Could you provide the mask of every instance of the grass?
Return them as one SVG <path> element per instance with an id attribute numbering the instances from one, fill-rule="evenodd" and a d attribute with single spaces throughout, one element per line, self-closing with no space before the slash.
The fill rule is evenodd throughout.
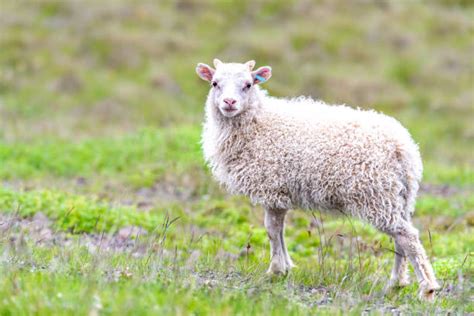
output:
<path id="1" fill-rule="evenodd" d="M 83 2 L 46 0 L 3 2 L 0 8 L 0 183 L 0 315 L 35 314 L 81 314 L 276 315 L 390 313 L 437 313 L 472 314 L 474 201 L 471 193 L 474 187 L 473 133 L 473 62 L 471 56 L 474 8 L 469 1 L 395 2 L 367 2 L 323 1 L 310 5 L 300 1 L 207 1 L 167 2 L 89 1 Z M 415 283 L 403 289 L 384 290 L 393 261 L 393 241 L 358 220 L 318 213 L 291 212 L 286 230 L 288 248 L 298 267 L 284 278 L 269 278 L 264 275 L 269 262 L 269 245 L 263 224 L 263 211 L 243 197 L 229 197 L 214 183 L 201 155 L 200 136 L 203 107 L 207 86 L 193 73 L 196 62 L 210 63 L 215 56 L 225 61 L 253 59 L 273 67 L 274 75 L 265 87 L 275 96 L 311 95 L 329 102 L 377 109 L 398 118 L 410 131 L 420 147 L 424 161 L 424 180 L 414 219 L 443 289 L 433 304 L 418 301 Z"/>
<path id="2" fill-rule="evenodd" d="M 255 314 L 270 311 L 276 314 L 298 314 L 304 311 L 304 307 L 292 303 L 289 298 L 283 296 L 285 288 L 282 284 L 272 284 L 255 277 L 255 272 L 246 271 L 247 277 L 254 281 L 251 287 L 242 282 L 238 272 L 234 272 L 234 276 L 224 288 L 214 280 L 213 276 L 219 277 L 220 272 L 192 272 L 178 266 L 185 262 L 181 260 L 171 263 L 163 262 L 163 257 L 157 258 L 149 266 L 145 259 L 134 259 L 126 255 L 114 255 L 106 254 L 105 260 L 99 258 L 102 254 L 91 255 L 81 247 L 72 247 L 66 250 L 55 249 L 55 265 L 61 265 L 60 271 L 52 271 L 48 268 L 52 259 L 48 257 L 48 253 L 35 253 L 28 257 L 28 263 L 24 264 L 22 269 L 7 271 L 15 276 L 15 280 L 6 280 L 2 285 L 2 294 L 14 292 L 12 296 L 8 295 L 1 310 L 13 314 L 20 312 L 47 314 L 53 312 L 86 314 L 91 312 L 128 314 L 145 313 L 173 314 L 186 313 L 220 314 L 224 313 Z M 277 303 L 273 298 L 274 294 L 281 296 Z M 207 266 L 214 271 L 219 270 L 218 266 Z M 78 305 L 67 304 L 72 300 L 77 301 Z M 215 304 L 209 305 L 208 300 L 214 300 Z M 43 291 L 33 291 L 40 286 Z M 249 298 L 248 293 L 254 293 L 253 298 Z M 226 273 L 232 277 L 231 271 Z"/>
<path id="3" fill-rule="evenodd" d="M 29 143 L 20 143 L 0 144 L 0 155 L 2 162 L 0 174 L 4 179 L 17 178 L 35 178 L 47 176 L 70 178 L 79 176 L 88 177 L 92 175 L 107 176 L 128 175 L 133 182 L 133 175 L 139 174 L 144 182 L 137 185 L 146 185 L 146 181 L 153 181 L 157 179 L 148 179 L 144 173 L 149 172 L 158 177 L 167 171 L 174 174 L 180 174 L 193 168 L 202 168 L 202 161 L 199 142 L 199 130 L 195 127 L 182 127 L 161 130 L 151 129 L 144 129 L 136 133 L 120 138 L 91 139 L 77 143 L 55 139 L 43 139 L 33 144 Z M 183 155 L 183 151 L 189 154 Z"/>
<path id="4" fill-rule="evenodd" d="M 72 240 L 72 244 L 52 244 L 30 235 L 34 225 L 15 232 L 16 226 L 2 232 L 4 259 L 13 264 L 3 265 L 4 275 L 10 275 L 12 279 L 5 278 L 3 289 L 13 296 L 4 302 L 13 311 L 45 313 L 50 312 L 66 312 L 80 304 L 86 313 L 99 307 L 103 313 L 164 312 L 172 314 L 183 312 L 214 314 L 226 313 L 259 314 L 269 309 L 275 314 L 310 313 L 315 308 L 332 313 L 341 313 L 347 308 L 362 311 L 370 307 L 379 312 L 391 305 L 402 311 L 412 311 L 415 304 L 422 312 L 439 310 L 462 312 L 473 312 L 469 304 L 459 309 L 458 303 L 469 301 L 468 293 L 460 289 L 469 287 L 474 271 L 471 261 L 473 238 L 471 197 L 462 195 L 452 198 L 425 196 L 419 200 L 415 222 L 422 230 L 422 240 L 433 260 L 435 271 L 442 282 L 444 289 L 435 305 L 419 305 L 416 286 L 383 295 L 384 285 L 390 272 L 393 256 L 391 239 L 359 221 L 322 216 L 321 227 L 315 226 L 314 218 L 303 212 L 295 212 L 290 217 L 286 234 L 290 253 L 299 266 L 286 278 L 272 280 L 263 276 L 268 263 L 268 243 L 260 212 L 255 212 L 245 199 L 237 198 L 210 201 L 206 200 L 156 207 L 146 212 L 138 212 L 136 206 L 115 206 L 85 196 L 47 191 L 19 192 L 3 189 L 1 193 L 0 210 L 14 212 L 9 215 L 30 218 L 39 211 L 52 220 L 51 230 Z M 130 235 L 132 247 L 114 251 L 90 249 L 89 243 L 82 241 L 84 231 L 99 241 L 104 234 L 109 236 L 131 225 L 146 228 L 149 233 L 143 236 Z M 27 299 L 36 301 L 29 310 L 20 303 Z M 39 291 L 29 294 L 34 288 L 29 284 L 44 284 Z M 133 249 L 144 249 L 141 254 L 135 254 Z M 2 223 L 15 222 L 7 217 Z M 217 306 L 209 305 L 210 301 L 217 302 Z M 73 295 L 77 290 L 81 295 Z"/>
<path id="5" fill-rule="evenodd" d="M 393 258 L 388 238 L 357 222 L 352 225 L 341 220 L 327 222 L 324 226 L 325 232 L 322 239 L 308 233 L 308 217 L 296 212 L 292 217 L 288 228 L 289 248 L 299 267 L 285 279 L 269 279 L 263 275 L 267 265 L 267 244 L 262 228 L 249 227 L 249 235 L 241 239 L 239 232 L 255 219 L 249 214 L 246 222 L 237 225 L 220 227 L 201 219 L 187 221 L 186 216 L 167 226 L 160 224 L 147 235 L 133 238 L 131 247 L 115 250 L 108 249 L 105 238 L 101 249 L 102 235 L 96 231 L 96 247 L 91 247 L 91 241 L 82 235 L 61 234 L 70 242 L 64 243 L 59 240 L 40 242 L 35 237 L 34 226 L 13 225 L 2 235 L 4 259 L 11 264 L 2 264 L 2 275 L 10 276 L 2 279 L 2 311 L 12 313 L 67 313 L 75 310 L 82 315 L 96 310 L 101 313 L 194 313 L 217 314 L 225 313 L 260 314 L 268 310 L 274 314 L 311 313 L 315 307 L 320 312 L 341 313 L 348 308 L 356 312 L 371 309 L 377 312 L 394 305 L 400 311 L 432 311 L 473 312 L 468 303 L 468 293 L 458 289 L 469 285 L 473 272 L 471 263 L 466 261 L 472 241 L 472 229 L 455 231 L 446 236 L 439 230 L 432 234 L 431 256 L 435 258 L 434 266 L 447 292 L 442 293 L 435 305 L 421 304 L 416 298 L 416 286 L 382 295 L 383 289 Z M 196 236 L 194 241 L 188 233 L 190 224 L 197 225 L 193 230 L 204 232 L 205 236 Z M 353 250 L 355 244 L 361 249 L 362 257 Z M 422 234 L 424 243 L 429 245 L 428 236 Z M 94 202 L 90 202 L 90 209 L 94 209 Z M 26 193 L 34 200 L 35 194 Z M 243 216 L 235 210 L 234 216 Z M 459 308 L 460 301 L 466 304 Z M 142 221 L 143 227 L 149 222 Z M 123 209 L 126 214 L 131 210 Z"/>

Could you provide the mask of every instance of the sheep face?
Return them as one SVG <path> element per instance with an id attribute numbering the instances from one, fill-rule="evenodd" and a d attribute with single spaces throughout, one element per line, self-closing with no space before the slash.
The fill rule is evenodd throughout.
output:
<path id="1" fill-rule="evenodd" d="M 229 118 L 237 116 L 248 109 L 251 103 L 250 101 L 254 90 L 254 85 L 262 83 L 268 80 L 271 76 L 271 68 L 267 66 L 261 67 L 255 71 L 252 71 L 256 61 L 251 60 L 243 64 L 239 63 L 224 63 L 217 59 L 214 59 L 214 63 L 215 69 L 205 64 L 198 64 L 196 70 L 197 74 L 203 79 L 211 83 L 211 88 L 209 97 L 213 105 L 218 108 L 219 112 L 224 116 Z"/>

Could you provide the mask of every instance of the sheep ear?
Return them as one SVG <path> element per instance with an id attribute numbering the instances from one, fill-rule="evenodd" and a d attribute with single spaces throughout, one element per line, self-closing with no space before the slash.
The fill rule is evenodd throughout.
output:
<path id="1" fill-rule="evenodd" d="M 251 61 L 248 61 L 244 64 L 248 67 L 249 71 L 252 71 L 255 65 L 255 61 L 253 60 L 249 60 Z"/>
<path id="2" fill-rule="evenodd" d="M 200 63 L 199 63 L 196 68 L 196 72 L 200 78 L 207 81 L 211 81 L 215 72 L 215 70 L 211 67 L 206 64 Z"/>
<path id="3" fill-rule="evenodd" d="M 215 58 L 213 61 L 213 63 L 216 68 L 223 63 L 221 62 L 223 61 L 218 60 L 220 59 Z"/>
<path id="4" fill-rule="evenodd" d="M 252 72 L 252 76 L 254 80 L 254 84 L 258 84 L 263 83 L 269 80 L 272 74 L 272 70 L 271 67 L 267 66 L 263 66 Z"/>

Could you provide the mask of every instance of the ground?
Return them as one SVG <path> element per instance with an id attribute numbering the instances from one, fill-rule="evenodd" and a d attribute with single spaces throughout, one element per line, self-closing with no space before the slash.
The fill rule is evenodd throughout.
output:
<path id="1" fill-rule="evenodd" d="M 36 314 L 180 314 L 216 315 L 390 313 L 473 313 L 474 190 L 473 143 L 474 69 L 473 52 L 474 8 L 470 1 L 440 0 L 428 2 L 394 1 L 271 1 L 199 1 L 159 2 L 153 1 L 0 1 L 0 307 L 1 315 Z M 196 62 L 210 63 L 215 56 L 225 61 L 255 59 L 258 66 L 266 64 L 273 66 L 273 78 L 264 86 L 275 96 L 309 95 L 330 102 L 375 109 L 396 117 L 409 129 L 421 149 L 425 168 L 414 220 L 442 287 L 434 303 L 418 301 L 416 283 L 404 288 L 386 289 L 394 256 L 392 240 L 370 227 L 354 219 L 316 212 L 291 211 L 286 230 L 288 249 L 297 266 L 288 276 L 272 278 L 264 275 L 269 263 L 269 245 L 263 225 L 263 211 L 243 197 L 230 196 L 214 183 L 202 157 L 199 141 L 207 85 L 193 73 Z"/>

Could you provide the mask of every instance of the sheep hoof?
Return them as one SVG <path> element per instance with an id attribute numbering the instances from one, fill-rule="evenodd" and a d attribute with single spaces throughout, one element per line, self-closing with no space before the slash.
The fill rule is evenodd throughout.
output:
<path id="1" fill-rule="evenodd" d="M 285 263 L 275 260 L 276 261 L 272 261 L 269 268 L 266 273 L 269 275 L 276 276 L 287 275 L 290 269 L 290 266 L 287 266 L 286 263 Z"/>
<path id="2" fill-rule="evenodd" d="M 286 276 L 288 273 L 288 271 L 274 271 L 270 269 L 268 269 L 266 273 L 267 275 L 271 277 L 275 277 Z"/>
<path id="3" fill-rule="evenodd" d="M 392 275 L 386 287 L 387 289 L 396 288 L 401 288 L 406 286 L 410 284 L 410 278 L 409 274 L 405 271 L 404 273 L 392 274 Z"/>
<path id="4" fill-rule="evenodd" d="M 433 289 L 429 290 L 420 290 L 419 297 L 420 299 L 424 301 L 433 302 L 435 297 L 435 290 Z"/>
<path id="5" fill-rule="evenodd" d="M 383 293 L 386 294 L 392 291 L 392 290 L 396 290 L 406 286 L 410 284 L 410 281 L 408 276 L 400 278 L 397 277 L 393 278 L 390 278 L 389 282 L 386 285 L 383 290 Z"/>
<path id="6" fill-rule="evenodd" d="M 421 300 L 429 301 L 430 302 L 434 301 L 436 293 L 436 291 L 440 289 L 440 288 L 439 284 L 435 281 L 433 283 L 427 284 L 422 283 L 420 286 L 419 296 Z"/>
<path id="7" fill-rule="evenodd" d="M 396 277 L 395 279 L 391 278 L 388 283 L 387 283 L 385 287 L 384 292 L 388 292 L 391 289 L 397 288 L 399 285 L 399 281 Z"/>
<path id="8" fill-rule="evenodd" d="M 400 278 L 398 281 L 398 286 L 400 287 L 404 287 L 409 285 L 410 283 L 410 279 L 407 275 L 406 277 Z"/>
<path id="9" fill-rule="evenodd" d="M 276 270 L 275 269 L 271 267 L 267 270 L 266 274 L 272 276 L 284 276 L 288 274 L 289 270 L 290 269 L 286 269 Z"/>

